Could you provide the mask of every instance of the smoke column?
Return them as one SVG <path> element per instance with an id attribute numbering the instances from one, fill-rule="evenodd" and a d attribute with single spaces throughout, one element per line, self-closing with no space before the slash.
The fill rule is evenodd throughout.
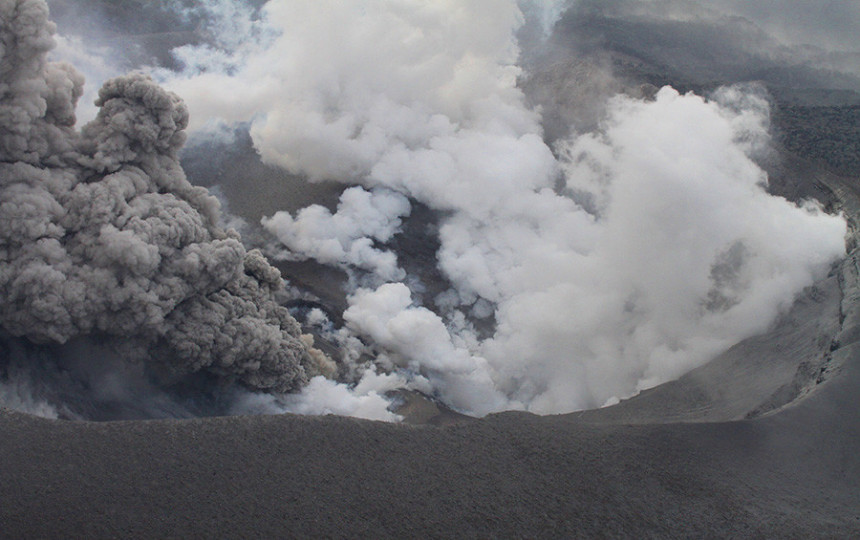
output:
<path id="1" fill-rule="evenodd" d="M 165 76 L 169 86 L 189 100 L 197 127 L 212 121 L 248 122 L 255 146 L 264 160 L 311 179 L 335 179 L 352 186 L 334 214 L 317 207 L 264 220 L 264 226 L 299 256 L 375 271 L 384 284 L 354 291 L 344 317 L 349 328 L 380 346 L 383 360 L 408 380 L 425 385 L 448 404 L 475 415 L 515 407 L 546 413 L 601 406 L 683 374 L 742 339 L 765 330 L 803 287 L 813 284 L 844 251 L 845 222 L 810 204 L 800 207 L 766 193 L 766 175 L 750 158 L 767 144 L 768 112 L 766 101 L 749 88 L 727 88 L 709 99 L 664 88 L 651 100 L 618 96 L 608 102 L 600 130 L 571 136 L 551 150 L 543 141 L 539 112 L 528 108 L 516 81 L 520 74 L 516 34 L 525 20 L 516 1 L 427 2 L 376 1 L 345 5 L 333 1 L 272 0 L 264 6 L 260 20 L 272 37 L 251 53 L 237 49 L 230 57 L 231 70 L 205 70 L 207 51 L 183 50 L 187 73 Z M 417 305 L 409 279 L 399 279 L 383 246 L 408 210 L 372 204 L 395 193 L 438 211 L 440 247 L 436 262 L 451 288 L 428 305 Z M 353 237 L 343 232 L 361 198 L 364 228 L 350 227 Z M 350 255 L 353 246 L 366 246 L 366 256 Z M 551 26 L 528 5 L 529 17 Z M 491 325 L 489 337 L 475 327 Z"/>
<path id="2" fill-rule="evenodd" d="M 254 390 L 290 391 L 304 386 L 312 376 L 331 372 L 331 363 L 302 336 L 298 324 L 278 302 L 284 287 L 279 273 L 256 251 L 246 251 L 236 233 L 218 228 L 218 202 L 205 191 L 188 183 L 176 157 L 184 141 L 188 112 L 181 100 L 139 73 L 109 80 L 99 92 L 97 118 L 76 132 L 74 107 L 82 92 L 83 77 L 68 64 L 47 62 L 46 55 L 54 45 L 54 24 L 48 21 L 48 8 L 42 0 L 1 0 L 0 5 L 0 230 L 0 332 L 6 375 L 29 369 L 13 338 L 52 347 L 88 340 L 127 360 L 144 362 L 168 382 L 201 370 Z"/>

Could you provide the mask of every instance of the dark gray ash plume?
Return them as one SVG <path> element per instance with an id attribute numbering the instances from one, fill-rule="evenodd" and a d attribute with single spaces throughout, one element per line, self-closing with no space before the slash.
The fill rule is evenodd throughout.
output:
<path id="1" fill-rule="evenodd" d="M 253 388 L 290 392 L 327 369 L 327 361 L 301 334 L 299 325 L 276 300 L 284 292 L 280 274 L 256 251 L 245 251 L 236 233 L 218 228 L 218 200 L 188 182 L 176 156 L 185 140 L 188 112 L 182 101 L 140 73 L 109 80 L 100 91 L 98 117 L 79 131 L 75 130 L 75 103 L 82 93 L 83 78 L 71 65 L 46 61 L 55 28 L 44 0 L 0 0 L 0 333 L 40 344 L 61 344 L 86 335 L 106 340 L 130 359 L 148 361 L 173 377 L 204 370 Z"/>

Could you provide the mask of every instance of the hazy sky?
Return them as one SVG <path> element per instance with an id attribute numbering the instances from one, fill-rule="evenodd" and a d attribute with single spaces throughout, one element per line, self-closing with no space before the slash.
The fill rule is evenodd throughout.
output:
<path id="1" fill-rule="evenodd" d="M 790 44 L 801 44 L 806 43 L 830 49 L 860 51 L 860 1 L 856 0 L 708 0 L 701 4 L 732 11 L 737 14 L 748 18 L 779 39 Z"/>

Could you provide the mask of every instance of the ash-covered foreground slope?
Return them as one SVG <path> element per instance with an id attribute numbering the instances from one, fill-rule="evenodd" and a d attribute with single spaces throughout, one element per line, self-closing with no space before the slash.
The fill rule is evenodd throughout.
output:
<path id="1" fill-rule="evenodd" d="M 839 291 L 823 284 L 797 307 L 806 317 L 806 324 L 788 316 L 771 334 L 746 341 L 749 383 L 744 412 L 728 398 L 740 377 L 714 376 L 705 370 L 642 395 L 634 416 L 626 404 L 591 413 L 541 417 L 523 413 L 506 413 L 446 427 L 397 425 L 334 417 L 283 416 L 112 423 L 74 423 L 44 420 L 8 411 L 0 412 L 0 520 L 2 537 L 374 537 L 629 537 L 633 536 L 848 537 L 860 534 L 860 416 L 860 273 L 856 248 L 834 273 Z M 858 215 L 858 198 L 849 184 L 832 181 L 829 186 L 850 218 Z M 769 394 L 787 375 L 796 391 Z M 708 419 L 756 417 L 717 423 Z M 719 362 L 731 366 L 731 351 Z M 831 294 L 842 298 L 834 310 Z M 667 423 L 673 417 L 687 422 Z"/>
<path id="2" fill-rule="evenodd" d="M 541 417 L 510 412 L 467 424 L 441 428 L 385 424 L 334 417 L 259 417 L 101 424 L 52 422 L 10 412 L 0 412 L 3 436 L 0 440 L 0 520 L 3 537 L 264 537 L 580 537 L 683 536 L 848 537 L 860 533 L 860 458 L 855 450 L 860 434 L 857 412 L 860 383 L 860 358 L 853 343 L 833 353 L 844 362 L 841 374 L 802 402 L 770 417 L 735 422 L 629 425 L 592 425 L 579 423 L 574 416 Z"/>

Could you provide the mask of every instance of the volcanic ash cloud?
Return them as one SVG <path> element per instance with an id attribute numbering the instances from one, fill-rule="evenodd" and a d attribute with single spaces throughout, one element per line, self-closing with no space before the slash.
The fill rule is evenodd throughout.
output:
<path id="1" fill-rule="evenodd" d="M 176 156 L 185 139 L 188 112 L 181 100 L 138 73 L 107 81 L 99 93 L 97 119 L 75 131 L 75 104 L 82 92 L 83 79 L 70 65 L 45 60 L 53 45 L 54 25 L 48 21 L 48 8 L 43 0 L 1 0 L 0 7 L 0 253 L 0 335 L 24 338 L 34 343 L 61 344 L 86 335 L 108 341 L 130 359 L 143 359 L 178 376 L 204 370 L 256 389 L 291 391 L 304 385 L 312 376 L 328 371 L 327 361 L 303 341 L 298 324 L 276 300 L 284 288 L 279 273 L 256 251 L 246 251 L 236 233 L 218 228 L 218 202 L 202 188 L 189 185 Z"/>

